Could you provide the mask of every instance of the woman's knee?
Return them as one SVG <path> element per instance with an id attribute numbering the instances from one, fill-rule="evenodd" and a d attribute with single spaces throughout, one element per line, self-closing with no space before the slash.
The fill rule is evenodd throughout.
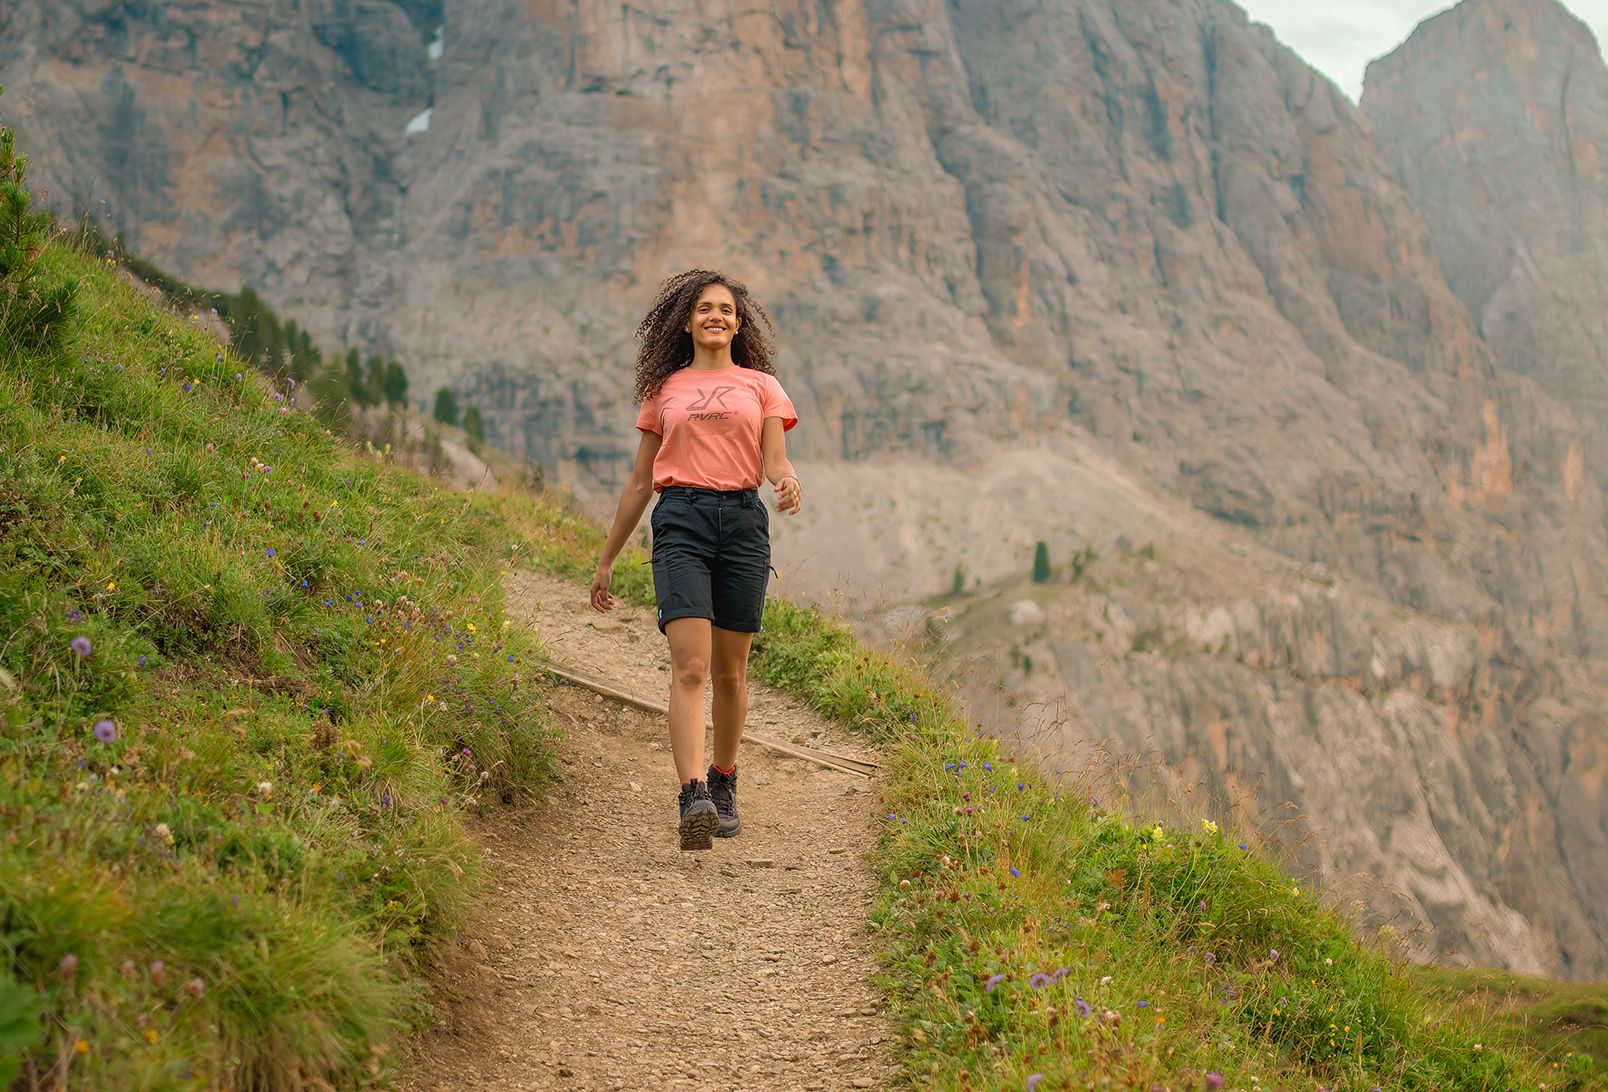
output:
<path id="1" fill-rule="evenodd" d="M 673 679 L 678 686 L 702 689 L 708 680 L 710 671 L 708 657 L 690 654 L 675 658 L 672 667 Z"/>
<path id="2" fill-rule="evenodd" d="M 716 688 L 727 693 L 742 692 L 746 690 L 747 678 L 747 665 L 745 661 L 740 665 L 731 665 L 716 663 L 712 669 L 712 678 Z"/>

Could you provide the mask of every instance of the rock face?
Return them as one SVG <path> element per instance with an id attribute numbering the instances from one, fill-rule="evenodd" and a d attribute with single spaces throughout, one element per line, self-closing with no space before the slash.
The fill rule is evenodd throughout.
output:
<path id="1" fill-rule="evenodd" d="M 1264 623 L 1266 592 L 1229 580 L 1219 602 L 1180 596 L 1202 618 L 1229 611 L 1234 641 L 1259 653 L 1159 672 L 1136 660 L 1125 683 L 1082 669 L 1070 636 L 1053 675 L 1075 703 L 1131 688 L 1168 724 L 1167 768 L 1269 810 L 1293 799 L 1331 848 L 1314 868 L 1372 870 L 1437 926 L 1436 951 L 1579 978 L 1606 973 L 1603 720 L 1605 527 L 1598 471 L 1573 408 L 1534 363 L 1512 363 L 1480 334 L 1432 226 L 1360 116 L 1336 89 L 1223 0 L 787 1 L 741 11 L 508 0 L 266 0 L 262 3 L 15 0 L 0 11 L 0 70 L 6 112 L 59 201 L 92 203 L 145 255 L 207 284 L 251 283 L 320 337 L 404 358 L 419 393 L 448 382 L 486 413 L 488 438 L 599 494 L 618 481 L 630 458 L 630 333 L 659 276 L 694 265 L 730 266 L 768 303 L 783 332 L 783 378 L 805 418 L 794 440 L 811 494 L 806 516 L 777 524 L 784 591 L 898 605 L 950 588 L 953 572 L 992 583 L 1025 570 L 1035 540 L 1112 552 L 1174 532 L 1231 542 L 1188 562 L 1200 588 L 1250 554 L 1327 563 L 1369 607 L 1339 630 L 1319 607 Z M 1420 661 L 1396 655 L 1399 615 L 1450 640 L 1450 666 L 1424 691 Z M 1257 714 L 1280 661 L 1314 664 L 1301 685 L 1317 695 L 1279 721 Z M 1347 746 L 1346 761 L 1369 766 L 1366 788 L 1308 768 Z M 1119 747 L 1141 746 L 1148 716 L 1096 718 Z M 1338 820 L 1386 813 L 1407 817 L 1385 833 Z M 1136 595 L 1185 633 L 1184 609 Z M 1434 778 L 1479 769 L 1450 790 Z"/>
<path id="2" fill-rule="evenodd" d="M 1361 107 L 1401 180 L 1423 210 L 1449 284 L 1475 318 L 1482 335 L 1505 366 L 1535 379 L 1549 393 L 1573 406 L 1584 427 L 1584 462 L 1599 482 L 1608 480 L 1608 73 L 1591 30 L 1552 0 L 1471 0 L 1422 24 L 1404 45 L 1369 67 Z"/>

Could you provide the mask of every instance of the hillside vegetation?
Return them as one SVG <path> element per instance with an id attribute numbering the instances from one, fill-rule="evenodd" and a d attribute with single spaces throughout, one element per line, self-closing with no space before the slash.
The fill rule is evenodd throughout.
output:
<path id="1" fill-rule="evenodd" d="M 53 245 L 28 258 L 43 297 L 70 284 L 51 337 L 0 341 L 0 886 L 0 1079 L 29 1087 L 282 1089 L 383 1083 L 398 1034 L 427 1013 L 413 971 L 420 946 L 450 930 L 475 890 L 476 855 L 459 815 L 539 788 L 549 764 L 536 637 L 504 623 L 499 575 L 512 562 L 585 576 L 601 537 L 550 495 L 462 496 L 350 452 L 195 326 L 135 293 L 115 267 Z M 771 603 L 754 671 L 885 742 L 888 761 L 877 925 L 910 1082 L 931 1088 L 1116 1088 L 1581 1089 L 1596 1086 L 1591 1063 L 1570 1041 L 1532 1046 L 1497 1017 L 1427 991 L 1223 827 L 1183 831 L 1130 821 L 1016 761 L 997 741 L 980 738 L 912 664 L 866 649 L 820 612 Z M 641 602 L 652 594 L 638 556 L 620 565 L 617 590 Z"/>
<path id="2" fill-rule="evenodd" d="M 0 828 L 0 1075 L 48 1086 L 284 1088 L 357 1083 L 378 1070 L 394 1035 L 422 1012 L 409 969 L 418 944 L 449 927 L 471 893 L 478 858 L 457 820 L 462 808 L 520 796 L 548 769 L 541 701 L 528 682 L 538 657 L 532 634 L 504 626 L 499 577 L 510 543 L 494 509 L 352 454 L 210 337 L 139 296 L 114 269 L 69 249 L 49 246 L 35 261 L 43 284 L 77 284 L 77 317 L 56 346 L 0 342 Z"/>

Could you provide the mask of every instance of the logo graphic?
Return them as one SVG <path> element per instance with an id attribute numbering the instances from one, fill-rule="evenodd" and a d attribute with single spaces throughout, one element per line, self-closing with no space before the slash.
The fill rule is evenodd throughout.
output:
<path id="1" fill-rule="evenodd" d="M 703 388 L 696 388 L 700 397 L 688 406 L 689 420 L 697 421 L 710 420 L 722 420 L 731 416 L 733 411 L 726 409 L 725 396 L 732 391 L 738 389 L 733 385 L 724 385 L 716 387 L 706 394 Z M 711 409 L 712 405 L 719 409 Z"/>
<path id="2" fill-rule="evenodd" d="M 689 411 L 694 412 L 710 409 L 711 402 L 715 404 L 722 410 L 727 409 L 724 400 L 726 394 L 736 389 L 735 385 L 725 385 L 714 388 L 707 396 L 702 388 L 697 388 L 700 398 L 688 406 Z"/>

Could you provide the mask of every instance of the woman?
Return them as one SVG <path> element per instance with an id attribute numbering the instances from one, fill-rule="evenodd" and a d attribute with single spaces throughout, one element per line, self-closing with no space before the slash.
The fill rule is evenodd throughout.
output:
<path id="1" fill-rule="evenodd" d="M 642 405 L 636 422 L 641 436 L 633 470 L 624 488 L 590 590 L 591 605 L 601 613 L 612 609 L 612 564 L 638 524 L 653 492 L 661 495 L 652 517 L 652 565 L 660 629 L 668 638 L 672 668 L 669 725 L 672 752 L 680 783 L 680 845 L 683 850 L 712 848 L 714 836 L 733 837 L 741 830 L 736 806 L 737 756 L 747 709 L 747 662 L 753 634 L 759 630 L 770 569 L 769 519 L 757 492 L 762 474 L 775 489 L 780 512 L 798 513 L 802 487 L 786 455 L 784 433 L 798 423 L 793 405 L 774 375 L 771 320 L 742 284 L 716 271 L 692 270 L 665 281 L 638 330 L 635 395 Z M 713 676 L 714 761 L 704 769 L 704 692 Z"/>

